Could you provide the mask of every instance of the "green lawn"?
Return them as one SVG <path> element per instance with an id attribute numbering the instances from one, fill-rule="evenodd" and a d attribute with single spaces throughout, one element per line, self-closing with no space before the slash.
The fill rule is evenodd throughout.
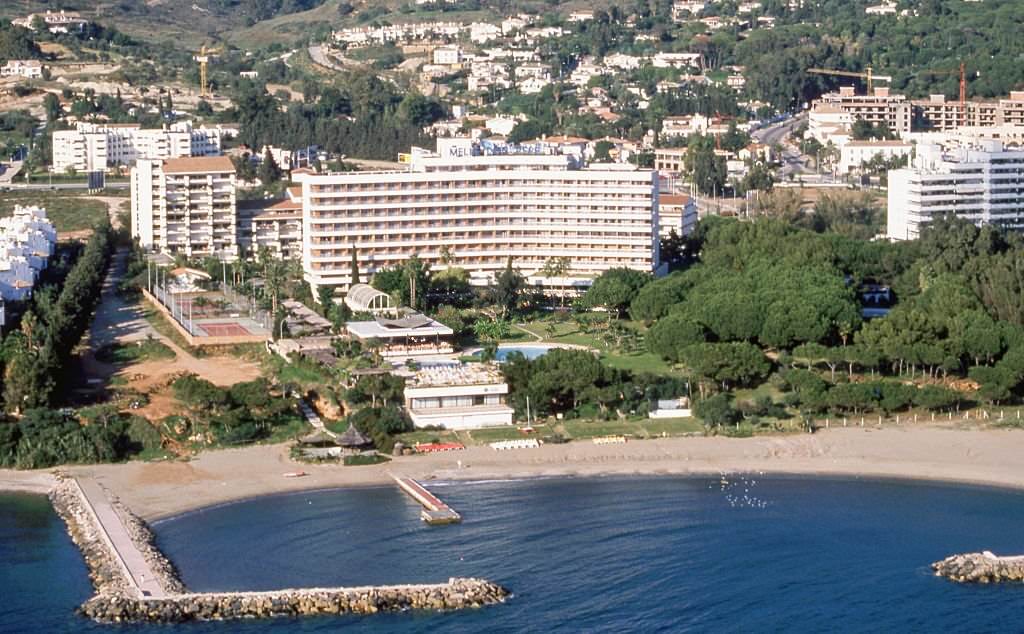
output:
<path id="1" fill-rule="evenodd" d="M 173 350 L 158 340 L 150 339 L 133 343 L 119 343 L 106 346 L 97 351 L 95 356 L 100 362 L 115 364 L 127 364 L 149 360 L 172 359 L 176 356 Z"/>
<path id="2" fill-rule="evenodd" d="M 103 202 L 91 199 L 83 195 L 60 192 L 19 191 L 0 193 L 0 216 L 10 215 L 16 205 L 37 205 L 46 208 L 47 214 L 58 232 L 80 231 L 90 229 L 105 218 L 108 212 L 107 205 Z"/>
<path id="3" fill-rule="evenodd" d="M 659 437 L 663 435 L 676 436 L 701 432 L 703 427 L 696 419 L 690 418 L 675 419 L 626 421 L 597 421 L 579 420 L 565 421 L 559 425 L 564 434 L 574 440 L 580 440 L 611 435 L 623 435 L 639 438 L 646 438 Z"/>
<path id="4" fill-rule="evenodd" d="M 659 374 L 667 374 L 673 371 L 671 367 L 659 357 L 645 350 L 634 352 L 612 350 L 600 337 L 599 333 L 593 331 L 583 332 L 574 320 L 541 319 L 523 324 L 524 329 L 542 338 L 544 342 L 568 344 L 588 347 L 600 351 L 602 360 L 610 367 L 637 372 L 643 372 Z M 641 323 L 621 319 L 618 323 L 627 328 L 636 331 L 644 331 Z"/>

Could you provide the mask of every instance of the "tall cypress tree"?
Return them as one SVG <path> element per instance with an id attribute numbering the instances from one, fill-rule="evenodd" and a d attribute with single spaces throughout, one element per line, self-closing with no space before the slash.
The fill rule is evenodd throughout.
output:
<path id="1" fill-rule="evenodd" d="M 354 244 L 351 251 L 351 263 L 350 274 L 351 280 L 350 285 L 354 285 L 360 283 L 360 276 L 359 269 L 356 246 Z"/>

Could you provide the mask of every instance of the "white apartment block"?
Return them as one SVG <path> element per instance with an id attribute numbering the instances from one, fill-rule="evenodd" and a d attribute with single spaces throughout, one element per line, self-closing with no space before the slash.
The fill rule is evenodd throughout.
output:
<path id="1" fill-rule="evenodd" d="M 954 147 L 926 144 L 918 145 L 910 167 L 888 172 L 888 203 L 887 236 L 893 240 L 917 239 L 921 226 L 938 217 L 951 214 L 979 225 L 994 224 L 1009 229 L 1024 229 L 1024 149 L 1006 149 L 1000 140 L 980 140 L 971 145 Z"/>
<path id="2" fill-rule="evenodd" d="M 898 157 L 911 156 L 914 146 L 910 143 L 899 141 L 848 141 L 840 149 L 840 159 L 837 170 L 839 174 L 847 174 L 860 168 L 863 163 L 870 161 L 876 157 L 880 157 L 887 161 Z"/>
<path id="3" fill-rule="evenodd" d="M 699 219 L 696 201 L 689 194 L 661 194 L 659 198 L 659 238 L 669 238 L 673 230 L 679 237 L 690 235 L 696 228 Z"/>
<path id="4" fill-rule="evenodd" d="M 655 171 L 628 169 L 578 169 L 572 156 L 514 153 L 536 149 L 473 142 L 469 139 L 438 139 L 438 152 L 414 151 L 407 171 L 301 175 L 303 214 L 303 264 L 306 280 L 313 288 L 350 285 L 350 259 L 355 249 L 361 273 L 368 274 L 402 263 L 415 254 L 436 268 L 450 265 L 467 269 L 474 284 L 486 285 L 505 267 L 508 257 L 526 277 L 535 276 L 550 258 L 566 256 L 574 262 L 571 276 L 584 286 L 607 269 L 625 267 L 649 273 L 659 271 L 657 178 Z"/>
<path id="5" fill-rule="evenodd" d="M 0 67 L 0 77 L 21 77 L 27 79 L 41 79 L 43 75 L 43 64 L 37 60 L 9 60 L 4 66 Z"/>
<path id="6" fill-rule="evenodd" d="M 40 272 L 46 268 L 49 258 L 53 255 L 58 233 L 47 218 L 45 209 L 35 206 L 16 206 L 12 216 L 0 218 L 0 297 L 4 301 L 18 301 L 28 299 Z"/>
<path id="7" fill-rule="evenodd" d="M 133 165 L 138 159 L 158 159 L 197 156 L 215 156 L 221 153 L 222 139 L 230 137 L 237 133 L 235 127 L 219 126 L 193 128 L 191 122 L 180 122 L 158 129 L 141 129 L 140 124 L 110 124 L 79 122 L 74 130 L 62 130 L 53 132 L 53 149 L 52 164 L 55 171 L 64 172 L 70 168 L 80 171 L 100 171 L 112 167 Z"/>
<path id="8" fill-rule="evenodd" d="M 212 256 L 232 258 L 238 255 L 237 240 L 236 178 L 234 165 L 228 156 L 176 158 L 159 160 L 139 159 L 131 172 L 131 204 L 133 237 L 137 237 L 144 248 L 165 253 L 182 253 L 188 256 Z"/>
<path id="9" fill-rule="evenodd" d="M 455 66 L 461 64 L 463 60 L 463 51 L 457 46 L 444 46 L 435 48 L 432 56 L 433 64 L 443 66 Z"/>

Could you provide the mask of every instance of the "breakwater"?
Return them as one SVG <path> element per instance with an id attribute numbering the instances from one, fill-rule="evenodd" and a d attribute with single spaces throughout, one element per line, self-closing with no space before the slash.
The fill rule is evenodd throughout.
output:
<path id="1" fill-rule="evenodd" d="M 973 553 L 955 555 L 931 565 L 936 575 L 945 577 L 957 582 L 968 583 L 1018 582 L 1024 581 L 1024 556 L 1006 557 L 997 556 L 988 551 Z"/>
<path id="2" fill-rule="evenodd" d="M 79 483 L 75 479 L 58 474 L 56 484 L 50 493 L 50 501 L 85 559 L 96 594 L 79 608 L 81 614 L 100 622 L 126 622 L 143 621 L 172 623 L 201 620 L 340 614 L 372 614 L 377 612 L 411 610 L 453 610 L 480 607 L 502 602 L 510 595 L 507 589 L 486 580 L 469 578 L 451 578 L 447 583 L 343 588 L 288 589 L 266 592 L 189 593 L 178 577 L 173 565 L 155 546 L 155 538 L 149 527 L 116 499 L 112 499 L 94 482 Z"/>
<path id="3" fill-rule="evenodd" d="M 370 614 L 381 612 L 411 610 L 428 610 L 441 611 L 480 607 L 502 602 L 509 593 L 499 585 L 480 579 L 453 578 L 444 584 L 353 588 L 295 589 L 268 592 L 246 592 L 183 594 L 160 599 L 137 598 L 120 595 L 97 595 L 81 607 L 82 614 L 101 622 L 146 621 L 172 623 L 200 620 L 224 620 L 242 618 L 294 617 L 315 615 Z"/>

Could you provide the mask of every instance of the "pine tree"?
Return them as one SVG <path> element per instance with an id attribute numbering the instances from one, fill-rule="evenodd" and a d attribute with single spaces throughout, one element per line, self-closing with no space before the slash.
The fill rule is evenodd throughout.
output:
<path id="1" fill-rule="evenodd" d="M 280 180 L 281 175 L 281 171 L 276 162 L 269 148 L 267 148 L 257 174 L 263 186 L 267 186 Z"/>

